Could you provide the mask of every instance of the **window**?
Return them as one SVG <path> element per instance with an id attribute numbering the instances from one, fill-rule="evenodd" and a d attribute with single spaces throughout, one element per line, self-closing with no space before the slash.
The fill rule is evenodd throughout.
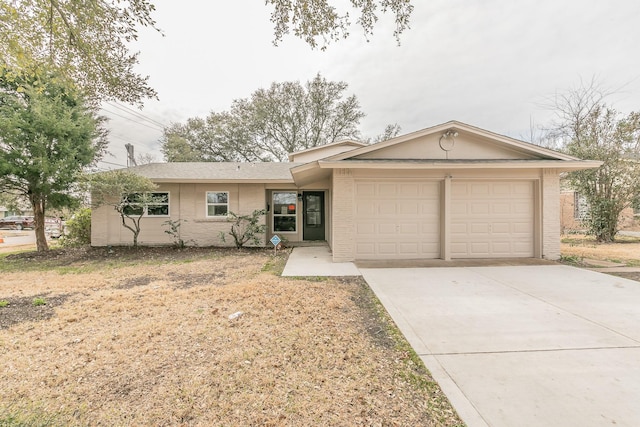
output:
<path id="1" fill-rule="evenodd" d="M 297 217 L 296 213 L 297 203 L 297 192 L 273 192 L 273 232 L 296 232 L 297 228 Z"/>
<path id="2" fill-rule="evenodd" d="M 226 217 L 228 214 L 228 200 L 229 192 L 207 192 L 206 195 L 207 212 L 206 215 L 208 217 Z"/>
<path id="3" fill-rule="evenodd" d="M 136 193 L 130 194 L 124 197 L 124 202 L 126 205 L 123 210 L 126 215 L 135 215 L 156 216 L 169 216 L 169 192 L 153 192 L 151 193 Z"/>

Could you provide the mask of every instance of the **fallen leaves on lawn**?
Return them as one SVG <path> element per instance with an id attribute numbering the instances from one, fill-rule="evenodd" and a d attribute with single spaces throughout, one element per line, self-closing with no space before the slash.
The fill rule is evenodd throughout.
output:
<path id="1" fill-rule="evenodd" d="M 374 298 L 361 278 L 320 280 L 284 279 L 261 269 L 271 258 L 265 252 L 232 252 L 190 262 L 164 262 L 144 266 L 128 265 L 83 273 L 61 274 L 55 271 L 17 272 L 4 273 L 0 299 L 30 298 L 46 293 L 48 299 L 65 296 L 51 317 L 15 323 L 0 330 L 0 354 L 4 367 L 0 374 L 0 411 L 28 418 L 39 412 L 46 415 L 50 425 L 326 425 L 406 426 L 462 425 L 459 419 L 427 372 L 413 362 L 410 354 L 377 311 Z M 231 321 L 228 316 L 243 312 Z"/>

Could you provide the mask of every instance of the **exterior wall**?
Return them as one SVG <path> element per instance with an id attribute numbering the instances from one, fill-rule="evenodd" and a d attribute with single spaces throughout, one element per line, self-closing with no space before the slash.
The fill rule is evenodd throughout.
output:
<path id="1" fill-rule="evenodd" d="M 348 169 L 335 169 L 333 172 L 332 183 L 332 209 L 331 214 L 332 222 L 331 237 L 333 257 L 334 262 L 352 261 L 354 258 L 354 228 L 355 224 L 354 211 L 354 182 L 352 170 Z"/>
<path id="2" fill-rule="evenodd" d="M 543 170 L 542 177 L 541 188 L 542 216 L 541 220 L 542 250 L 541 256 L 546 259 L 555 260 L 560 259 L 560 181 L 558 172 L 554 169 Z"/>
<path id="3" fill-rule="evenodd" d="M 169 228 L 163 224 L 166 220 L 182 221 L 179 229 L 180 237 L 188 246 L 234 246 L 233 238 L 228 235 L 223 243 L 219 232 L 228 233 L 232 223 L 226 218 L 206 218 L 206 191 L 229 191 L 229 210 L 238 214 L 250 214 L 253 210 L 265 208 L 265 184 L 187 184 L 161 184 L 157 191 L 169 191 L 169 216 L 157 217 L 144 217 L 141 222 L 141 230 L 138 240 L 140 245 L 158 246 L 173 244 L 173 237 L 164 232 Z M 120 215 L 110 206 L 104 206 L 92 211 L 92 246 L 121 245 L 131 245 L 133 241 L 133 233 L 121 225 Z M 261 223 L 265 223 L 266 219 L 262 216 Z M 267 244 L 264 239 L 262 245 Z"/>
<path id="4" fill-rule="evenodd" d="M 561 227 L 562 233 L 583 231 L 587 228 L 580 220 L 575 218 L 575 192 L 572 190 L 563 190 L 560 195 Z M 640 231 L 640 215 L 636 214 L 633 208 L 630 207 L 623 210 L 620 215 L 618 225 L 620 230 L 631 231 Z"/>
<path id="5" fill-rule="evenodd" d="M 455 142 L 452 147 L 444 145 L 447 141 L 443 139 L 443 145 L 448 151 L 443 150 L 440 146 L 440 138 L 442 134 L 427 135 L 410 141 L 377 150 L 358 156 L 359 159 L 438 159 L 442 160 L 449 159 L 464 159 L 468 160 L 489 159 L 531 159 L 540 158 L 533 155 L 527 155 L 508 148 L 504 146 L 500 146 L 490 141 L 471 134 L 460 132 L 459 136 L 455 138 Z"/>
<path id="6" fill-rule="evenodd" d="M 330 230 L 330 209 L 331 205 L 328 179 L 298 188 L 291 184 L 226 184 L 214 183 L 210 184 L 198 183 L 168 184 L 160 185 L 157 191 L 169 191 L 169 216 L 161 217 L 144 217 L 141 222 L 141 232 L 138 239 L 139 245 L 160 246 L 173 244 L 173 237 L 166 233 L 168 226 L 162 224 L 168 220 L 182 220 L 179 229 L 180 238 L 189 246 L 234 246 L 233 237 L 228 235 L 232 222 L 226 218 L 207 218 L 206 191 L 229 191 L 229 211 L 240 215 L 251 214 L 254 210 L 265 209 L 270 202 L 272 192 L 278 190 L 301 192 L 306 191 L 325 191 L 325 234 L 328 241 Z M 111 206 L 104 206 L 92 211 L 92 246 L 123 245 L 131 245 L 133 241 L 133 233 L 122 226 L 120 216 Z M 298 199 L 296 208 L 298 225 L 296 233 L 276 233 L 282 238 L 293 243 L 303 241 L 302 216 L 302 201 Z M 261 218 L 260 223 L 267 225 L 267 231 L 260 246 L 272 245 L 267 241 L 273 236 L 271 212 Z M 220 233 L 224 233 L 226 242 L 222 240 Z"/>

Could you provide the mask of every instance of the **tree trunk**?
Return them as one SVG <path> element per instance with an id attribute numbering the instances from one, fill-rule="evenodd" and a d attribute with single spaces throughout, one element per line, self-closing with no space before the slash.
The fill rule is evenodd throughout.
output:
<path id="1" fill-rule="evenodd" d="M 33 209 L 34 215 L 35 227 L 36 247 L 38 252 L 48 251 L 49 249 L 45 233 L 45 202 L 43 197 L 39 195 L 30 194 L 31 204 Z"/>

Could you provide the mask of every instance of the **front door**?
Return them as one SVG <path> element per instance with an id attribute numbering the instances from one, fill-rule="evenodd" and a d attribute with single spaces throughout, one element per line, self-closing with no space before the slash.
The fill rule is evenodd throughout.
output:
<path id="1" fill-rule="evenodd" d="M 324 201 L 324 192 L 316 191 L 311 191 L 307 192 L 303 192 L 303 240 L 310 241 L 325 240 Z"/>

